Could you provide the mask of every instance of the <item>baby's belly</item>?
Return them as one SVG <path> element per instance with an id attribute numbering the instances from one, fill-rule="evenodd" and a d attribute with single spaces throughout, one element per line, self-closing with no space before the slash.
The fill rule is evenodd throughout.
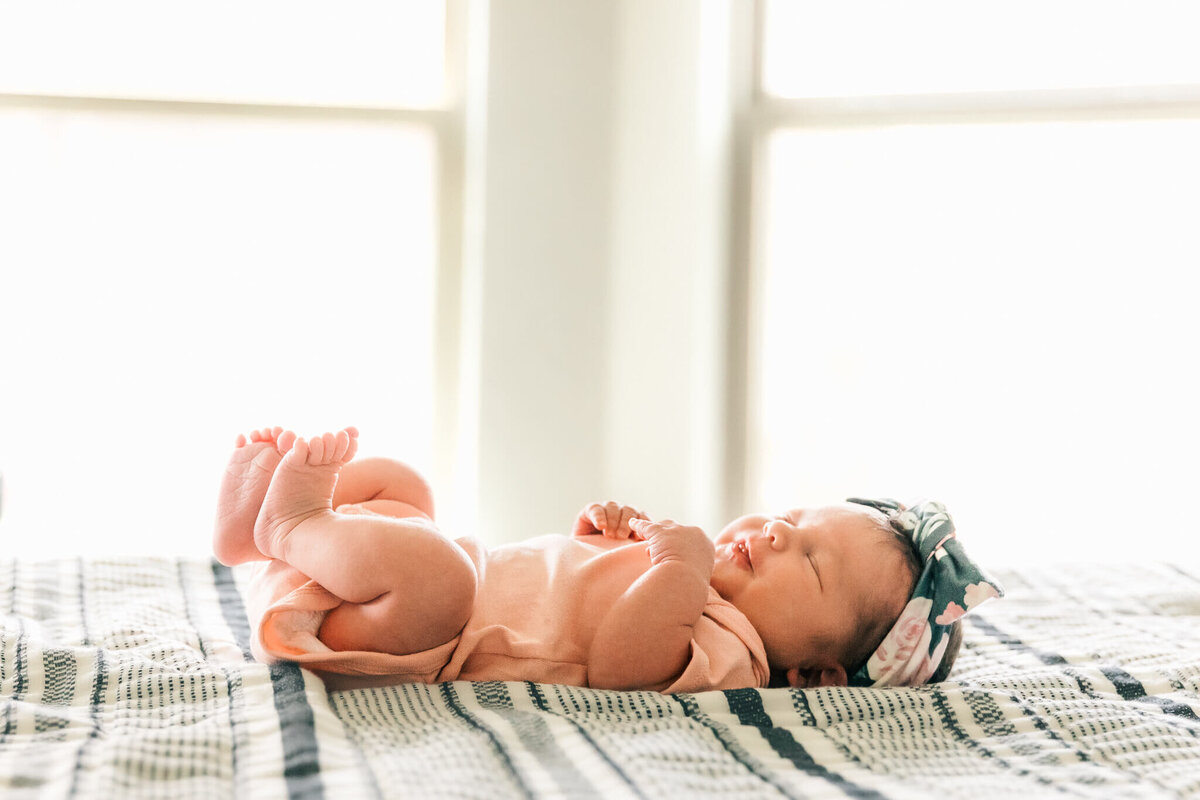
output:
<path id="1" fill-rule="evenodd" d="M 604 618 L 629 587 L 648 570 L 649 564 L 645 542 L 627 543 L 596 536 L 574 538 L 542 537 L 517 545 L 501 547 L 489 553 L 473 617 L 464 631 L 463 642 L 472 652 L 536 660 L 586 665 L 590 644 Z"/>
<path id="2" fill-rule="evenodd" d="M 577 612 L 583 624 L 581 634 L 589 644 L 606 615 L 634 583 L 646 573 L 650 565 L 646 542 L 620 544 L 621 540 L 605 540 L 603 536 L 583 537 L 584 543 L 595 546 L 599 553 L 585 562 L 580 572 L 580 580 L 584 589 Z M 602 542 L 619 542 L 605 547 Z M 593 538 L 601 541 L 597 543 L 588 542 Z"/>

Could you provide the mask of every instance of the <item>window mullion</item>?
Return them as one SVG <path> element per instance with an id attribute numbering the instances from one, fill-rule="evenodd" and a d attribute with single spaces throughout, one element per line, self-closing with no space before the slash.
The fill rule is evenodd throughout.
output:
<path id="1" fill-rule="evenodd" d="M 762 129 L 804 126 L 862 126 L 866 125 L 1025 121 L 1131 119 L 1156 119 L 1200 116 L 1200 85 L 1148 87 L 1111 87 L 1090 89 L 1017 92 L 990 92 L 918 95 L 788 99 L 763 96 L 755 109 L 755 125 Z"/>
<path id="2" fill-rule="evenodd" d="M 275 118 L 314 119 L 344 118 L 351 121 L 426 124 L 440 130 L 448 112 L 440 109 L 390 108 L 357 106 L 303 105 L 123 98 L 0 93 L 0 107 L 18 107 L 86 111 L 183 114 L 247 116 L 267 116 Z"/>

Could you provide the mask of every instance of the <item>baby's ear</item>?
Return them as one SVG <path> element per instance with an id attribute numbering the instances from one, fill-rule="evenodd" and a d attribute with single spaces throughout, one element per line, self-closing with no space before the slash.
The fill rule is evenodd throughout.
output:
<path id="1" fill-rule="evenodd" d="M 823 686 L 846 686 L 848 682 L 847 674 L 841 664 L 835 663 L 827 663 L 804 668 L 794 667 L 787 671 L 786 675 L 789 686 L 800 688 L 811 688 Z"/>

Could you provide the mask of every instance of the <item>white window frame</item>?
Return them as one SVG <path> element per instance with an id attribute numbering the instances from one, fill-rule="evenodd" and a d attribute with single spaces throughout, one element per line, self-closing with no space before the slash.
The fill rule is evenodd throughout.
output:
<path id="1" fill-rule="evenodd" d="M 785 129 L 845 129 L 901 124 L 931 124 L 1022 122 L 1070 122 L 1200 118 L 1200 84 L 1127 86 L 1053 90 L 967 92 L 793 99 L 768 95 L 763 89 L 765 0 L 745 4 L 735 37 L 735 86 L 739 87 L 732 199 L 732 250 L 730 289 L 731 326 L 728 392 L 731 430 L 727 431 L 728 475 L 726 490 L 732 508 L 760 505 L 762 454 L 757 450 L 762 427 L 756 411 L 761 405 L 762 307 L 761 303 L 765 274 L 765 209 L 768 182 L 766 159 L 767 144 L 772 134 Z"/>
<path id="2" fill-rule="evenodd" d="M 129 98 L 116 95 L 90 96 L 26 93 L 0 93 L 0 108 L 23 108 L 120 113 L 127 112 L 181 116 L 198 114 L 299 121 L 352 122 L 363 126 L 405 124 L 424 128 L 431 132 L 436 142 L 436 252 L 434 268 L 433 389 L 433 441 L 434 473 L 450 474 L 459 437 L 458 402 L 461 364 L 460 343 L 463 256 L 464 136 L 467 87 L 468 13 L 475 14 L 479 3 L 470 0 L 445 0 L 444 92 L 439 107 L 415 107 L 227 101 L 203 101 Z"/>

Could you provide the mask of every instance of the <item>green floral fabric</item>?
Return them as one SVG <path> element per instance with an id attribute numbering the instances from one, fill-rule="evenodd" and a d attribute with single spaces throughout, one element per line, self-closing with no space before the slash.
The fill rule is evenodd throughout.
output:
<path id="1" fill-rule="evenodd" d="M 872 500 L 851 497 L 847 501 L 868 506 L 885 513 L 896 534 L 907 539 L 923 565 L 907 605 L 874 654 L 850 678 L 850 685 L 869 686 L 915 686 L 923 684 L 936 672 L 944 657 L 953 623 L 989 599 L 1004 596 L 1001 585 L 968 556 L 956 536 L 954 523 L 943 504 L 932 501 L 923 501 L 909 507 L 887 498 Z"/>

